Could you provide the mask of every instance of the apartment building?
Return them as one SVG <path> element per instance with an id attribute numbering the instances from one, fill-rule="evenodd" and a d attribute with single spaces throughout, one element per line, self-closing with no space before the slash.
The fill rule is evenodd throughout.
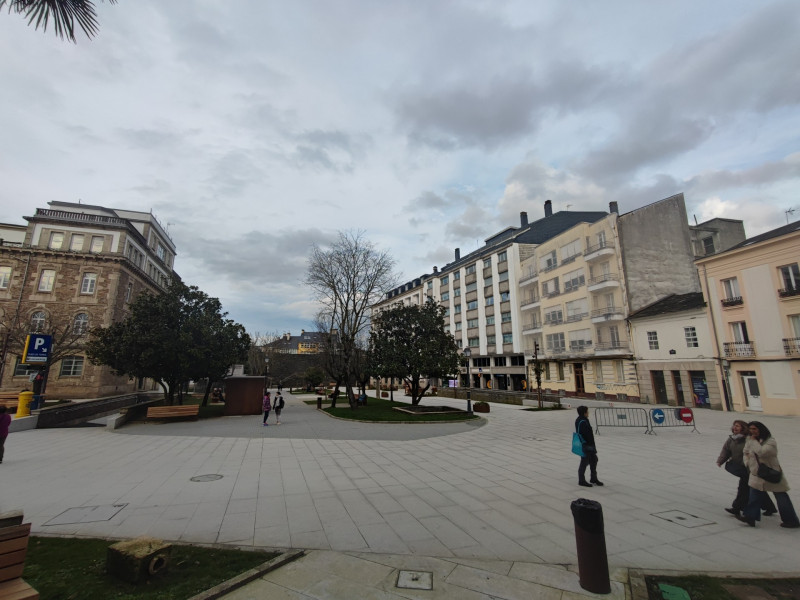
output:
<path id="1" fill-rule="evenodd" d="M 294 336 L 287 332 L 275 340 L 266 345 L 269 349 L 280 354 L 316 354 L 320 353 L 324 337 L 323 333 L 317 332 L 308 332 L 301 330 L 300 336 Z"/>
<path id="2" fill-rule="evenodd" d="M 470 350 L 469 367 L 461 372 L 461 385 L 466 386 L 469 373 L 471 387 L 521 391 L 528 388 L 520 281 L 523 274 L 521 264 L 532 255 L 538 246 L 580 223 L 596 221 L 605 217 L 607 213 L 591 211 L 574 212 L 560 211 L 553 213 L 550 199 L 544 206 L 545 217 L 529 224 L 526 212 L 521 213 L 519 227 L 509 227 L 485 239 L 484 246 L 462 257 L 459 249 L 455 249 L 454 260 L 439 270 L 434 266 L 433 273 L 423 275 L 388 292 L 384 300 L 372 308 L 378 311 L 398 303 L 417 305 L 431 299 L 442 304 L 446 311 L 446 328 L 455 338 L 459 346 Z"/>
<path id="3" fill-rule="evenodd" d="M 176 251 L 174 243 L 152 214 L 83 204 L 54 201 L 25 218 L 28 226 L 0 225 L 0 320 L 3 335 L 0 386 L 6 391 L 30 388 L 29 379 L 35 369 L 20 363 L 20 350 L 14 339 L 25 333 L 49 333 L 54 335 L 54 344 L 70 348 L 70 353 L 51 365 L 48 374 L 47 392 L 50 397 L 71 398 L 95 397 L 131 391 L 143 384 L 112 374 L 109 369 L 90 364 L 81 349 L 87 332 L 91 327 L 107 325 L 123 318 L 131 301 L 142 291 L 159 293 L 175 275 L 173 268 Z"/>
<path id="4" fill-rule="evenodd" d="M 761 412 L 778 415 L 800 415 L 800 268 L 798 261 L 800 242 L 800 223 L 795 222 L 748 239 L 728 250 L 696 261 L 704 294 L 708 300 L 708 312 L 714 336 L 714 355 L 725 378 L 732 408 L 738 411 Z"/>

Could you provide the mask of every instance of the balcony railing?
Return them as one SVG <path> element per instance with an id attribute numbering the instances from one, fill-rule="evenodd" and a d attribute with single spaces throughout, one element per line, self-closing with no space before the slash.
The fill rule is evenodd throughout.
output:
<path id="1" fill-rule="evenodd" d="M 574 313 L 576 314 L 567 315 L 566 322 L 570 323 L 579 321 L 588 316 L 589 313 Z"/>
<path id="2" fill-rule="evenodd" d="M 615 246 L 612 242 L 602 242 L 588 247 L 584 253 L 584 256 L 588 255 L 603 249 L 611 249 L 613 250 Z"/>
<path id="3" fill-rule="evenodd" d="M 628 349 L 628 341 L 618 340 L 617 341 L 599 342 L 595 344 L 595 351 L 601 351 L 626 350 Z"/>
<path id="4" fill-rule="evenodd" d="M 786 287 L 788 288 L 778 289 L 778 293 L 781 298 L 795 296 L 800 295 L 800 287 Z"/>
<path id="5" fill-rule="evenodd" d="M 605 273 L 605 274 L 589 279 L 588 285 L 594 285 L 602 283 L 609 281 L 619 281 L 619 275 L 612 273 Z"/>
<path id="6" fill-rule="evenodd" d="M 755 357 L 755 351 L 754 342 L 730 342 L 728 343 L 724 343 L 724 351 L 726 358 L 749 357 Z"/>
<path id="7" fill-rule="evenodd" d="M 783 341 L 784 349 L 787 356 L 800 355 L 800 338 L 784 338 Z"/>
<path id="8" fill-rule="evenodd" d="M 557 325 L 563 323 L 563 316 L 551 317 L 545 316 L 544 323 L 547 325 Z"/>
<path id="9" fill-rule="evenodd" d="M 604 317 L 608 318 L 614 315 L 619 315 L 621 316 L 623 312 L 622 309 L 614 306 L 609 306 L 607 307 L 600 308 L 591 310 L 591 317 L 593 318 Z"/>
<path id="10" fill-rule="evenodd" d="M 576 260 L 580 254 L 573 254 L 573 255 L 566 257 L 562 257 L 561 261 L 561 265 L 565 265 L 570 263 Z"/>
<path id="11" fill-rule="evenodd" d="M 524 306 L 540 302 L 541 298 L 537 295 L 535 296 L 530 296 L 522 299 L 521 304 L 521 306 Z"/>
<path id="12" fill-rule="evenodd" d="M 522 274 L 519 280 L 520 283 L 527 282 L 528 280 L 535 279 L 538 275 L 538 271 L 534 268 L 530 267 Z"/>
<path id="13" fill-rule="evenodd" d="M 739 297 L 731 297 L 720 300 L 723 307 L 729 307 L 733 306 L 742 305 L 743 301 L 742 297 L 738 296 Z"/>
<path id="14" fill-rule="evenodd" d="M 557 262 L 554 262 L 544 267 L 541 272 L 544 273 L 549 272 L 555 269 L 559 266 Z"/>

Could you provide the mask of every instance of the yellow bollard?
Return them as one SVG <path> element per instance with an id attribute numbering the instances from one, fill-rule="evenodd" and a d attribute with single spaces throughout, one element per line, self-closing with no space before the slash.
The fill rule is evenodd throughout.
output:
<path id="1" fill-rule="evenodd" d="M 30 403 L 32 402 L 34 394 L 30 391 L 24 391 L 19 393 L 17 411 L 15 415 L 15 418 L 30 416 Z"/>

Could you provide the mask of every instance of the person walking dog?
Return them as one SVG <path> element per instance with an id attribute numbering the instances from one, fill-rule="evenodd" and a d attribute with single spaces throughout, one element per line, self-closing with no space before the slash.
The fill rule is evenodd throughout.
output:
<path id="1" fill-rule="evenodd" d="M 577 411 L 579 416 L 576 420 L 575 425 L 576 430 L 583 440 L 583 455 L 580 462 L 579 469 L 579 485 L 584 487 L 601 486 L 605 485 L 597 478 L 597 465 L 598 461 L 597 452 L 592 427 L 588 418 L 588 407 L 584 406 L 578 406 Z M 590 479 L 587 483 L 585 476 L 586 466 L 590 468 Z"/>

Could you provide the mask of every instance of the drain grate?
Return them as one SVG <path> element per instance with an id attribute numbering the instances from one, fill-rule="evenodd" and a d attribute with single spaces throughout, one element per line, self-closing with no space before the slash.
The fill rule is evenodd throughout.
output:
<path id="1" fill-rule="evenodd" d="M 714 524 L 714 521 L 709 521 L 682 511 L 676 510 L 659 513 L 655 513 L 651 515 L 688 528 L 698 527 L 708 525 Z"/>
<path id="2" fill-rule="evenodd" d="M 206 482 L 215 481 L 223 478 L 223 476 L 218 474 L 209 474 L 197 476 L 190 478 L 190 481 L 195 482 Z"/>
<path id="3" fill-rule="evenodd" d="M 128 503 L 121 504 L 97 506 L 79 507 L 71 508 L 66 510 L 44 524 L 46 526 L 70 524 L 77 524 L 104 521 L 108 521 L 124 508 Z"/>
<path id="4" fill-rule="evenodd" d="M 412 589 L 429 590 L 433 590 L 432 572 L 411 571 L 401 570 L 398 575 L 396 588 Z"/>

